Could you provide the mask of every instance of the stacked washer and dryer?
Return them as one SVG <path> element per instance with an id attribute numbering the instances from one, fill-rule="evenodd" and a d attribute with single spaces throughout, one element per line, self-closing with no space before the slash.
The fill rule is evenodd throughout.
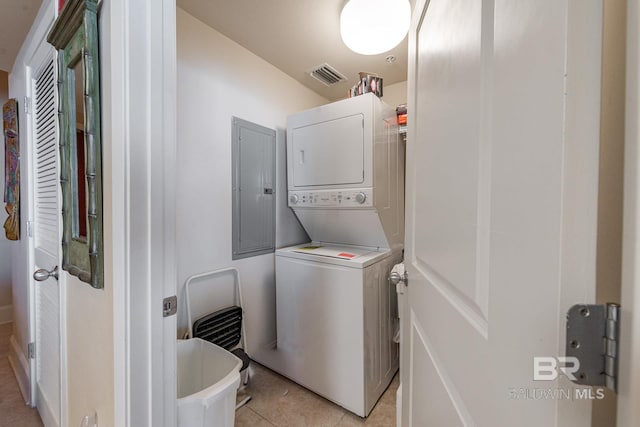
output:
<path id="1" fill-rule="evenodd" d="M 399 326 L 395 287 L 389 285 L 387 278 L 391 268 L 402 260 L 404 225 L 404 145 L 399 138 L 395 110 L 371 93 L 295 114 L 288 118 L 287 135 L 288 202 L 312 240 L 308 243 L 276 250 L 277 346 L 281 359 L 278 370 L 287 377 L 362 417 L 367 416 L 396 373 L 399 361 L 399 349 L 393 339 Z"/>

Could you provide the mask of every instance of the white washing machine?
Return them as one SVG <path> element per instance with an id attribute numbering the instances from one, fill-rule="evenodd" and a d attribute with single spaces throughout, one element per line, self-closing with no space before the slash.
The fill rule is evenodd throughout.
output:
<path id="1" fill-rule="evenodd" d="M 387 278 L 392 266 L 402 260 L 401 251 L 344 245 L 310 243 L 276 250 L 277 304 L 277 347 L 282 359 L 282 373 L 289 378 L 358 415 L 364 417 L 368 415 L 398 369 L 399 357 L 398 345 L 392 339 L 398 327 L 397 299 L 395 287 L 389 285 Z"/>

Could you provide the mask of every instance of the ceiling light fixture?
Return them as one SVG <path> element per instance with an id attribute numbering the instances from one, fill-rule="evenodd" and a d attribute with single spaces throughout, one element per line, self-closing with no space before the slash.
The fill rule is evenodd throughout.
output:
<path id="1" fill-rule="evenodd" d="M 409 28 L 411 9 L 409 0 L 347 0 L 340 15 L 340 28 L 343 41 L 354 52 L 365 55 L 374 55 L 388 51 L 398 45 L 404 38 Z"/>

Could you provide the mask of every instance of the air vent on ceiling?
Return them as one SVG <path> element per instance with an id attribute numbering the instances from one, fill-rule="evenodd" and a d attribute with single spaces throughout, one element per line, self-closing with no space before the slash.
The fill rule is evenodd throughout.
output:
<path id="1" fill-rule="evenodd" d="M 345 76 L 332 67 L 326 63 L 318 66 L 309 72 L 311 76 L 328 86 L 347 80 Z"/>

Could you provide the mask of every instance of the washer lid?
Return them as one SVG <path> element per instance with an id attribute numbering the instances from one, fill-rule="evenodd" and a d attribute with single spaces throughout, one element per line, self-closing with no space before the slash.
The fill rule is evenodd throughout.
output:
<path id="1" fill-rule="evenodd" d="M 284 256 L 346 266 L 356 268 L 363 268 L 372 264 L 390 255 L 392 250 L 385 248 L 375 248 L 345 245 L 337 245 L 313 242 L 280 249 L 276 250 L 276 256 Z"/>

